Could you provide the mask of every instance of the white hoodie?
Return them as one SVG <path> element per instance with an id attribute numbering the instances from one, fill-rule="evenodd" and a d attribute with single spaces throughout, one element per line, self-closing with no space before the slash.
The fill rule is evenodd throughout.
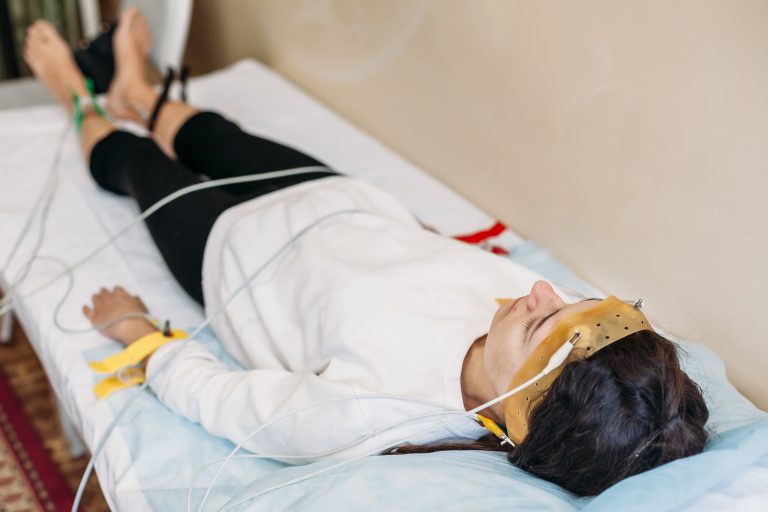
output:
<path id="1" fill-rule="evenodd" d="M 237 288 L 276 253 L 292 236 L 319 218 L 340 210 L 357 209 L 369 212 L 334 215 L 311 229 L 255 278 L 211 323 L 225 349 L 248 370 L 233 370 L 195 341 L 187 342 L 152 385 L 160 400 L 178 413 L 203 425 L 208 431 L 239 443 L 253 430 L 279 414 L 314 403 L 343 396 L 389 394 L 441 403 L 464 411 L 460 382 L 463 360 L 472 342 L 487 332 L 497 307 L 494 298 L 525 295 L 540 276 L 512 261 L 422 228 L 413 216 L 391 195 L 361 180 L 334 176 L 297 184 L 228 209 L 215 223 L 206 246 L 203 270 L 206 315 L 217 311 Z M 255 435 L 245 446 L 252 451 L 273 454 L 319 454 L 404 418 L 441 408 L 380 397 L 328 404 L 290 417 Z M 424 428 L 423 422 L 392 430 L 336 456 L 347 456 L 387 445 Z M 467 418 L 410 442 L 422 442 L 449 437 L 478 437 L 487 432 Z M 151 357 L 147 372 L 151 378 L 181 341 L 164 345 Z M 448 417 L 428 420 L 435 425 Z"/>

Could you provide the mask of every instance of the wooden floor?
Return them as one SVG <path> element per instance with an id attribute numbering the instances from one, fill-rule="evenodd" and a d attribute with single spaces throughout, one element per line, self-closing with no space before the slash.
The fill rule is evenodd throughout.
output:
<path id="1" fill-rule="evenodd" d="M 45 447 L 75 493 L 88 461 L 87 456 L 72 459 L 62 430 L 52 389 L 36 355 L 18 322 L 14 322 L 14 329 L 11 344 L 0 344 L 0 365 L 23 405 L 26 414 L 44 442 Z M 94 473 L 89 480 L 80 510 L 91 512 L 109 511 Z"/>

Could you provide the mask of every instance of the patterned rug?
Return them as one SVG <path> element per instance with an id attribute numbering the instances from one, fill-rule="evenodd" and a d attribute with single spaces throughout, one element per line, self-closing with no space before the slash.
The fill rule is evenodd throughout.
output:
<path id="1" fill-rule="evenodd" d="M 14 393 L 2 370 L 0 370 L 0 511 L 5 512 L 30 511 L 62 511 L 71 509 L 73 497 L 68 484 L 63 477 L 43 446 L 42 441 L 24 413 L 18 398 Z"/>
<path id="2" fill-rule="evenodd" d="M 11 343 L 0 343 L 0 372 L 4 377 L 0 386 L 4 396 L 10 395 L 17 406 L 21 405 L 22 421 L 27 427 L 13 426 L 21 447 L 33 446 L 39 447 L 40 440 L 47 456 L 68 484 L 69 492 L 74 495 L 88 461 L 88 456 L 73 458 L 62 429 L 55 395 L 44 371 L 30 343 L 18 322 L 14 322 Z M 69 510 L 69 508 L 57 509 L 40 508 L 39 501 L 34 501 L 32 505 L 18 497 L 14 506 L 8 505 L 2 500 L 14 479 L 5 483 L 6 474 L 12 466 L 17 476 L 19 459 L 14 453 L 9 457 L 8 445 L 13 446 L 6 434 L 0 434 L 0 462 L 0 466 L 0 512 L 36 512 L 40 510 Z M 82 504 L 80 512 L 108 512 L 109 508 L 102 494 L 95 474 L 91 474 L 86 486 Z M 34 441 L 28 446 L 26 439 L 19 438 L 18 432 L 34 432 Z M 8 409 L 2 406 L 5 416 L 9 417 Z M 54 494 L 51 489 L 46 489 L 48 495 Z M 14 418 L 20 416 L 14 412 Z M 19 407 L 12 407 L 17 412 Z M 44 487 L 47 482 L 43 480 Z"/>

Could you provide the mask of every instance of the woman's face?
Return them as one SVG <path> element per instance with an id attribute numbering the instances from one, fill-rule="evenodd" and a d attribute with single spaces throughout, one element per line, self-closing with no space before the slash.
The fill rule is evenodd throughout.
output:
<path id="1" fill-rule="evenodd" d="M 530 294 L 502 305 L 495 314 L 486 339 L 484 354 L 485 369 L 495 391 L 499 395 L 507 391 L 514 375 L 533 351 L 549 334 L 559 321 L 573 313 L 594 307 L 596 298 L 573 304 L 567 304 L 558 296 L 550 285 L 544 281 L 537 281 L 531 288 Z"/>

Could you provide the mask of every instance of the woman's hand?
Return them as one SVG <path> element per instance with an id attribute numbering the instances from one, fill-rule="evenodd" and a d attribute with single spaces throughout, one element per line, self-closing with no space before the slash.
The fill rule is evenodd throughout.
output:
<path id="1" fill-rule="evenodd" d="M 128 294 L 122 287 L 118 286 L 111 291 L 104 288 L 92 296 L 93 307 L 84 305 L 82 310 L 84 314 L 94 326 L 128 315 L 147 314 L 148 310 L 139 297 Z M 159 330 L 144 318 L 135 316 L 101 328 L 100 332 L 106 336 L 127 345 L 146 335 Z"/>

